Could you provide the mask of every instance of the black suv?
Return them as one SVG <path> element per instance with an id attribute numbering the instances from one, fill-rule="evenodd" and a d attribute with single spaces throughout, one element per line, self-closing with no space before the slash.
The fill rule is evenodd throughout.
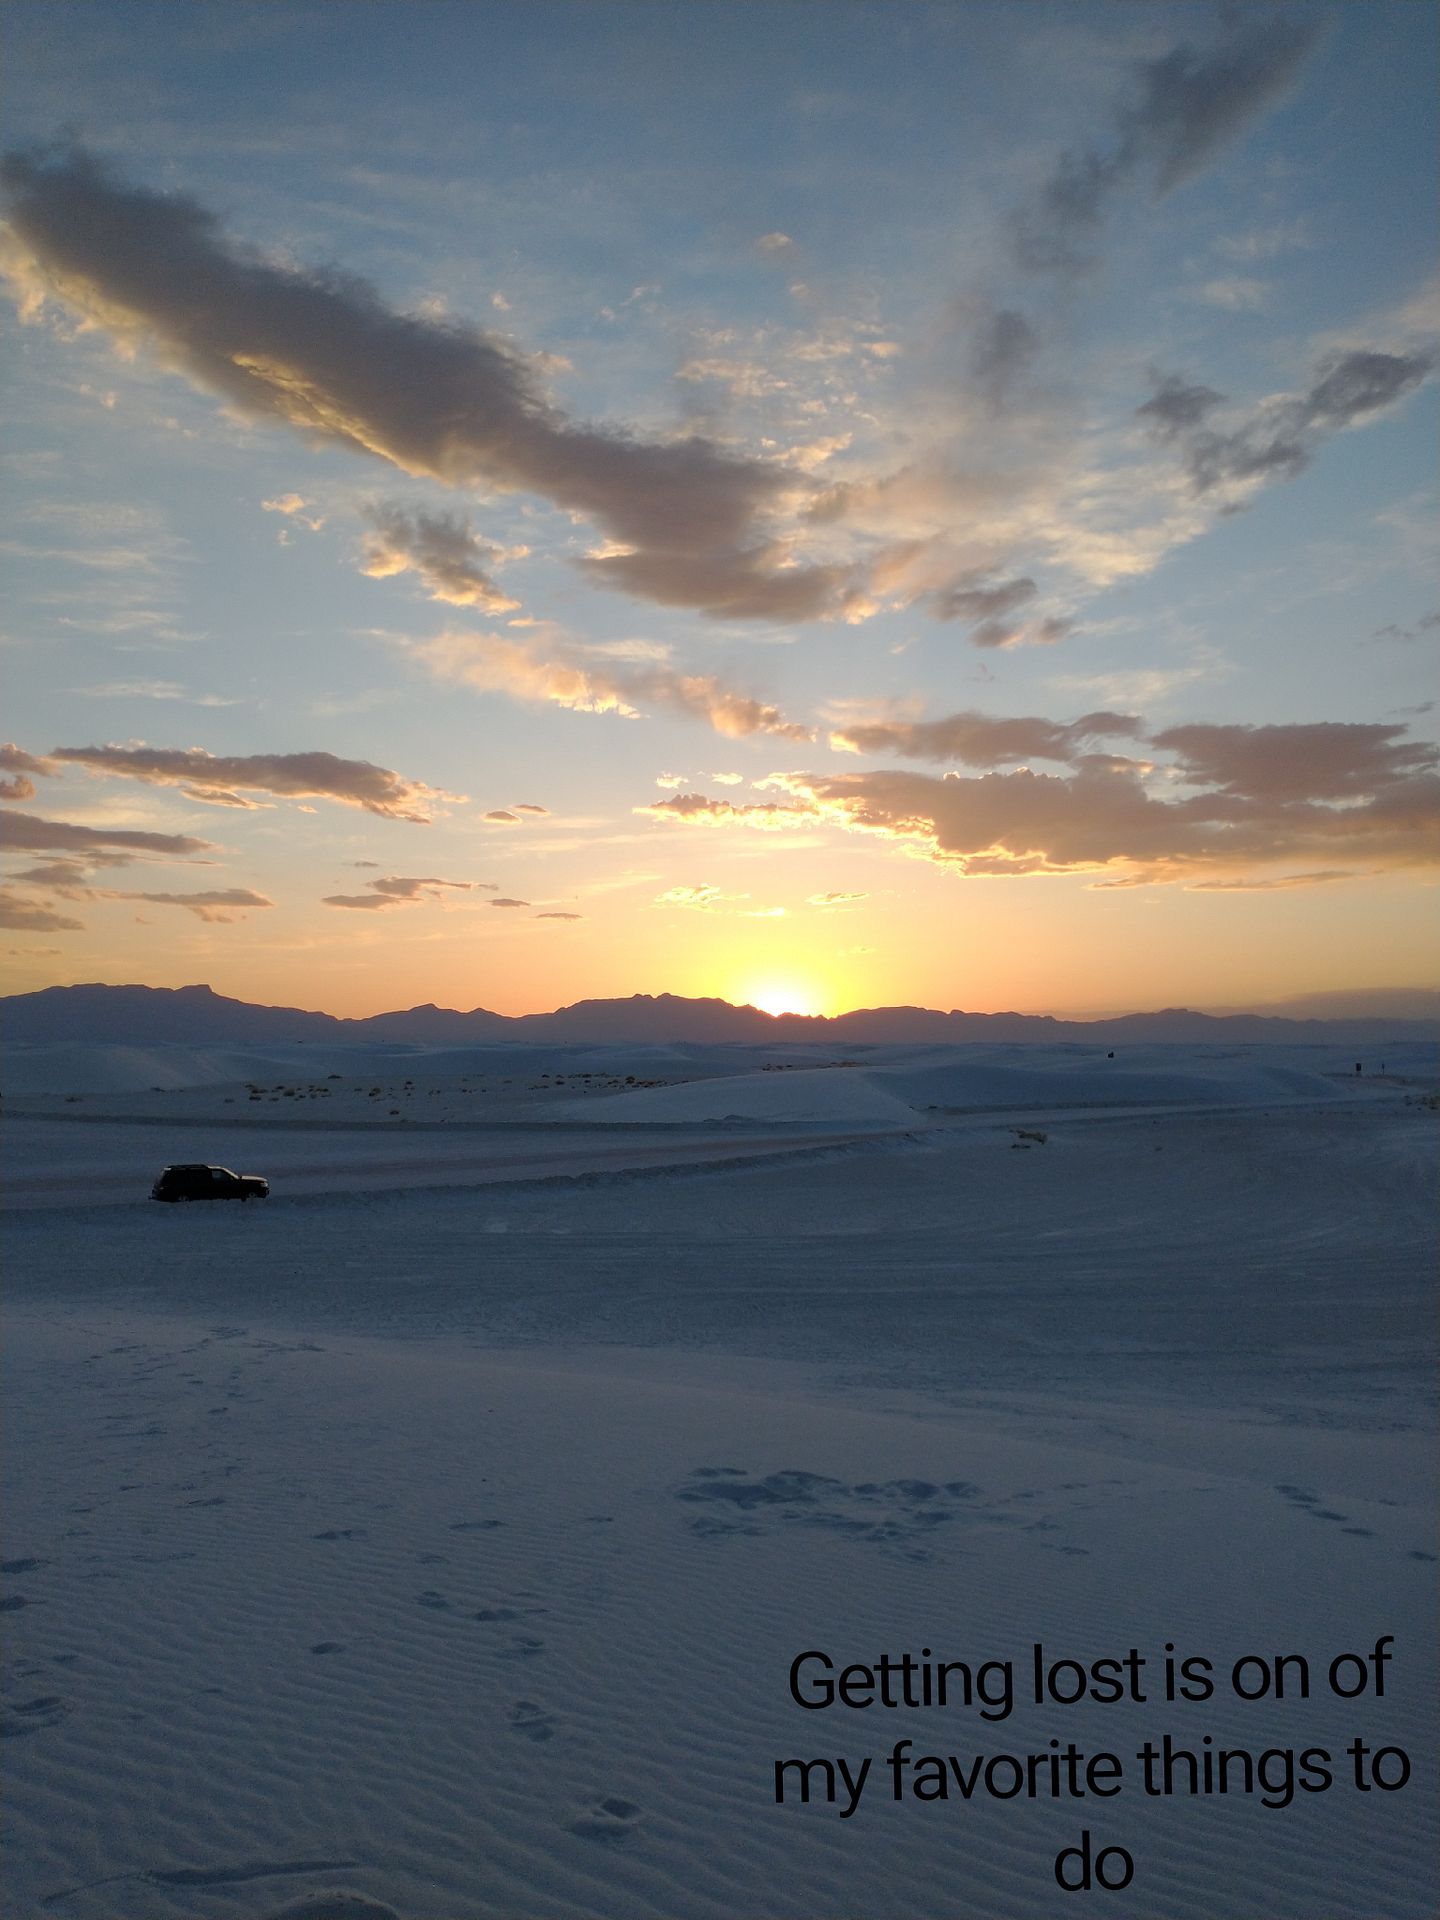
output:
<path id="1" fill-rule="evenodd" d="M 227 1168 L 201 1165 L 175 1165 L 165 1167 L 151 1189 L 152 1200 L 171 1202 L 195 1200 L 267 1198 L 270 1184 L 262 1177 L 249 1174 L 238 1175 Z"/>

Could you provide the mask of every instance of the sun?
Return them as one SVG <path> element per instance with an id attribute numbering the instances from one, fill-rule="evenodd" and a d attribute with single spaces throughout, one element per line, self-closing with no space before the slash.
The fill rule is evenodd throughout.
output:
<path id="1" fill-rule="evenodd" d="M 821 1013 L 820 996 L 815 989 L 799 981 L 775 977 L 768 977 L 748 987 L 743 994 L 744 1000 L 770 1015 L 793 1014 L 812 1016 Z"/>

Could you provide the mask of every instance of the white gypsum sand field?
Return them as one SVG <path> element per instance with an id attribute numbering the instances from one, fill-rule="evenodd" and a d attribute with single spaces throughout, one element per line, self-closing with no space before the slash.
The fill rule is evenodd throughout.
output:
<path id="1" fill-rule="evenodd" d="M 860 1049 L 853 1063 L 742 1048 L 385 1050 L 15 1049 L 9 1065 L 6 1528 L 8 1911 L 77 1920 L 276 1915 L 1036 1916 L 1072 1910 L 1053 1863 L 1085 1831 L 1134 1855 L 1129 1891 L 1080 1895 L 1084 1913 L 1203 1920 L 1418 1920 L 1434 1911 L 1432 1404 L 1433 1069 L 1417 1050 L 1355 1080 L 1352 1059 L 1327 1048 L 1044 1048 Z M 937 1662 L 1015 1661 L 1014 1707 L 799 1707 L 786 1683 L 798 1653 L 869 1665 L 927 1649 Z M 1049 1754 L 1051 1739 L 1125 1762 L 1118 1797 L 990 1796 L 893 1799 L 887 1755 L 908 1738 L 910 1757 Z M 1137 1753 L 1167 1733 L 1188 1749 L 1328 1750 L 1330 1789 L 1147 1795 Z M 1307 1655 L 1311 1697 L 1282 1699 L 1163 1701 L 1165 1645 L 1181 1656 Z M 1049 1659 L 1143 1656 L 1145 1702 L 1027 1698 L 1033 1645 Z M 162 1163 L 195 1159 L 268 1175 L 266 1204 L 158 1207 L 144 1197 Z M 775 1804 L 776 1760 L 873 1761 L 855 1812 L 789 1791 Z M 1336 1698 L 1324 1678 L 1330 1658 L 1388 1635 L 1384 1697 Z M 1409 1754 L 1409 1785 L 1356 1792 L 1344 1748 L 1356 1739 Z"/>

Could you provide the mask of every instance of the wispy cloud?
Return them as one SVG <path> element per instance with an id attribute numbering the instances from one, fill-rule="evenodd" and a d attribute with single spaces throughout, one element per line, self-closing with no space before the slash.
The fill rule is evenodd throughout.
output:
<path id="1" fill-rule="evenodd" d="M 1161 198 L 1200 172 L 1222 149 L 1241 137 L 1288 90 L 1323 29 L 1321 21 L 1268 12 L 1262 16 L 1234 15 L 1222 37 L 1206 47 L 1179 43 L 1158 57 L 1134 63 L 1125 89 L 1113 105 L 1105 140 L 1066 152 L 1036 195 L 1014 218 L 1014 240 L 1019 263 L 1034 271 L 1074 275 L 1092 268 L 1104 220 L 1117 193 L 1136 178 L 1146 179 Z"/>
<path id="2" fill-rule="evenodd" d="M 83 931 L 84 923 L 16 893 L 11 887 L 0 887 L 0 927 L 19 932 L 53 933 Z"/>
<path id="3" fill-rule="evenodd" d="M 297 521 L 312 532 L 319 532 L 325 525 L 325 516 L 316 514 L 305 497 L 296 492 L 292 491 L 262 500 L 261 505 L 263 511 L 278 514 Z"/>
<path id="4" fill-rule="evenodd" d="M 70 689 L 74 694 L 89 698 L 139 698 L 211 708 L 223 708 L 239 704 L 238 700 L 214 694 L 196 694 L 188 692 L 176 682 L 153 680 L 118 681 Z"/>
<path id="5" fill-rule="evenodd" d="M 0 779 L 0 802 L 18 802 L 33 798 L 37 792 L 32 775 L 47 777 L 57 771 L 50 761 L 30 754 L 13 743 L 0 744 L 0 772 L 11 777 Z"/>
<path id="6" fill-rule="evenodd" d="M 9 263 L 25 314 L 54 297 L 124 341 L 151 340 L 195 381 L 252 417 L 267 418 L 451 485 L 523 490 L 598 523 L 613 546 L 583 563 L 591 579 L 665 604 L 700 608 L 719 618 L 814 618 L 842 611 L 858 589 L 845 568 L 800 565 L 765 525 L 801 482 L 779 464 L 740 456 L 701 436 L 659 441 L 571 421 L 545 396 L 536 366 L 498 336 L 445 318 L 398 312 L 362 281 L 275 262 L 226 238 L 213 215 L 192 199 L 123 184 L 84 151 L 57 158 L 12 153 L 2 165 L 18 250 Z"/>
<path id="7" fill-rule="evenodd" d="M 87 889 L 83 897 L 103 901 L 124 901 L 181 908 L 210 924 L 231 924 L 249 910 L 272 908 L 275 903 L 265 896 L 248 889 L 234 888 L 183 893 L 97 889 Z"/>
<path id="8" fill-rule="evenodd" d="M 244 796 L 256 792 L 294 799 L 324 798 L 397 820 L 428 824 L 434 804 L 458 798 L 369 762 L 345 759 L 320 751 L 276 755 L 216 756 L 199 749 L 106 746 L 57 747 L 50 757 L 57 762 L 83 766 L 92 773 L 181 788 L 189 798 L 245 809 L 257 804 Z"/>
<path id="9" fill-rule="evenodd" d="M 615 658 L 602 647 L 590 647 L 545 636 L 518 640 L 501 635 L 456 630 L 411 645 L 409 652 L 439 679 L 525 700 L 550 703 L 570 710 L 637 718 L 647 707 L 702 720 L 727 737 L 768 734 L 797 741 L 809 740 L 811 729 L 787 720 L 778 708 L 724 685 L 717 676 L 686 673 L 662 660 Z"/>
<path id="10" fill-rule="evenodd" d="M 1271 290 L 1268 283 L 1247 276 L 1231 275 L 1211 279 L 1194 288 L 1194 297 L 1203 303 L 1231 312 L 1261 312 L 1268 305 Z"/>
<path id="11" fill-rule="evenodd" d="M 373 912 L 443 900 L 445 890 L 467 891 L 474 887 L 494 891 L 484 883 L 451 880 L 433 876 L 387 876 L 367 883 L 368 891 L 357 895 L 333 895 L 322 898 L 322 904 L 335 908 Z M 374 863 L 357 862 L 357 866 Z"/>
<path id="12" fill-rule="evenodd" d="M 1136 738 L 1144 725 L 1137 716 L 1104 711 L 1087 714 L 1064 725 L 1036 717 L 1001 718 L 965 710 L 934 721 L 895 721 L 853 725 L 830 733 L 832 748 L 863 754 L 893 753 L 906 757 L 994 768 L 1033 757 L 1070 763 L 1093 749 L 1093 742 L 1104 737 Z"/>
<path id="13" fill-rule="evenodd" d="M 98 850 L 118 849 L 161 856 L 181 858 L 217 850 L 212 842 L 192 836 L 140 830 L 100 827 L 47 819 L 16 811 L 0 812 L 0 845 L 32 850 L 59 850 L 90 854 Z"/>
<path id="14" fill-rule="evenodd" d="M 1174 375 L 1163 378 L 1137 413 L 1161 441 L 1177 448 L 1196 496 L 1220 492 L 1233 504 L 1267 481 L 1292 478 L 1303 471 L 1324 439 L 1381 413 L 1418 387 L 1435 369 L 1437 353 L 1430 349 L 1400 354 L 1359 348 L 1323 356 L 1304 391 L 1273 396 L 1222 426 L 1211 424 L 1223 406 L 1223 395 Z"/>
<path id="15" fill-rule="evenodd" d="M 372 529 L 365 542 L 363 571 L 370 578 L 385 579 L 411 570 L 418 575 L 431 599 L 451 605 L 473 607 L 494 614 L 515 610 L 520 603 L 506 596 L 487 572 L 509 557 L 520 557 L 525 550 L 510 554 L 478 539 L 462 516 L 408 512 L 394 504 L 381 504 L 366 510 Z"/>

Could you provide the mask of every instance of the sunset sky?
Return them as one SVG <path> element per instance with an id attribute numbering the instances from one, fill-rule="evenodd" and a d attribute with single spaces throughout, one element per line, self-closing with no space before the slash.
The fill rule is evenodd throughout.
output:
<path id="1" fill-rule="evenodd" d="M 45 5 L 6 6 L 4 609 L 5 991 L 87 980 L 183 985 L 354 1015 L 425 1002 L 526 1013 L 593 996 L 669 991 L 817 1012 L 888 1003 L 1062 1012 L 1259 1004 L 1297 993 L 1433 982 L 1437 958 L 1436 543 L 1436 9 L 1426 5 L 909 4 L 592 4 Z"/>

